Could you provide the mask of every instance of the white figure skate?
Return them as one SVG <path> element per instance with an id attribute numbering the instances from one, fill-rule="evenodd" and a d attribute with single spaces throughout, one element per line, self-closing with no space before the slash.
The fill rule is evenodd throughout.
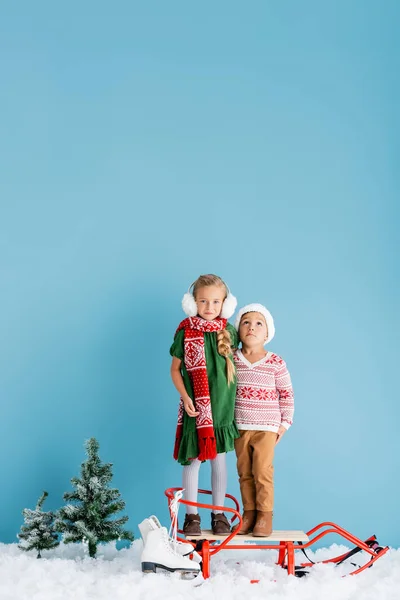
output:
<path id="1" fill-rule="evenodd" d="M 173 572 L 178 571 L 184 574 L 191 574 L 195 576 L 200 573 L 200 565 L 186 557 L 175 552 L 166 528 L 164 527 L 158 527 L 147 532 L 146 539 L 141 558 L 142 571 L 146 573 L 156 573 L 158 569 Z"/>
<path id="2" fill-rule="evenodd" d="M 151 515 L 149 518 L 145 519 L 138 525 L 144 544 L 146 544 L 147 535 L 150 531 L 158 529 L 162 527 L 158 519 L 155 515 Z M 174 539 L 170 538 L 170 542 L 176 552 L 182 556 L 186 556 L 191 554 L 194 550 L 193 544 L 172 540 Z"/>
<path id="3" fill-rule="evenodd" d="M 173 550 L 182 556 L 188 556 L 193 554 L 193 558 L 191 559 L 200 564 L 201 560 L 200 555 L 195 551 L 193 545 L 188 542 L 181 542 L 170 537 L 169 536 L 169 540 Z M 147 536 L 149 532 L 158 529 L 162 527 L 160 522 L 155 515 L 151 515 L 151 516 L 145 519 L 138 525 L 144 545 L 146 544 Z"/>

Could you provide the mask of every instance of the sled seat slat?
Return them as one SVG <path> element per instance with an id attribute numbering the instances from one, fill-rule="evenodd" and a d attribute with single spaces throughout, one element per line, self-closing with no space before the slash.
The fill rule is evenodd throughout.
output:
<path id="1" fill-rule="evenodd" d="M 267 537 L 255 537 L 252 535 L 235 535 L 229 543 L 236 544 L 246 541 L 256 543 L 264 541 L 273 542 L 282 542 L 286 541 L 295 542 L 308 542 L 309 538 L 306 533 L 300 530 L 277 530 Z M 186 536 L 190 539 L 205 539 L 211 541 L 221 541 L 225 540 L 227 536 L 222 536 L 214 535 L 211 530 L 202 530 L 201 535 L 194 535 Z"/>

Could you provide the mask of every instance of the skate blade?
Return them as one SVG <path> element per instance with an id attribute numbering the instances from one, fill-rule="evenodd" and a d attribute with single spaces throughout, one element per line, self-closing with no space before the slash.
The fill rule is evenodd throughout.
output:
<path id="1" fill-rule="evenodd" d="M 190 576 L 195 577 L 201 572 L 200 570 L 195 568 L 191 569 L 183 568 L 185 569 L 179 568 L 171 568 L 166 566 L 159 563 L 146 562 L 142 562 L 142 573 L 159 573 L 163 572 L 174 573 L 176 572 L 181 574 L 181 577 L 185 576 L 190 577 Z"/>
<path id="2" fill-rule="evenodd" d="M 180 577 L 182 580 L 189 581 L 198 579 L 199 576 L 202 575 L 201 571 L 181 571 L 180 573 L 181 577 Z"/>

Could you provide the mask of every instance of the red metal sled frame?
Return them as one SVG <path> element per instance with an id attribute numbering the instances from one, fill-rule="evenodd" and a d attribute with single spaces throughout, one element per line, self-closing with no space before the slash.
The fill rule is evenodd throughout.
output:
<path id="1" fill-rule="evenodd" d="M 318 530 L 322 530 L 305 544 L 295 544 L 296 540 L 290 541 L 282 541 L 278 543 L 258 544 L 228 544 L 237 535 L 235 530 L 228 536 L 217 541 L 196 539 L 196 542 L 201 542 L 201 547 L 197 546 L 197 550 L 202 557 L 202 572 L 205 579 L 210 578 L 210 558 L 222 550 L 263 550 L 272 549 L 278 551 L 277 565 L 287 569 L 288 575 L 295 575 L 295 551 L 309 548 L 327 534 L 336 534 L 342 537 L 355 546 L 360 548 L 370 555 L 369 561 L 361 567 L 354 570 L 348 575 L 355 575 L 372 566 L 374 562 L 388 551 L 389 546 L 375 550 L 368 546 L 366 542 L 377 540 L 374 535 L 364 542 L 333 522 L 323 522 L 307 532 L 307 536 L 312 537 Z M 239 504 L 234 496 L 226 493 L 226 498 L 232 500 L 235 505 L 235 509 L 208 504 L 198 503 L 180 499 L 181 504 L 212 510 L 216 512 L 227 512 L 232 513 L 231 523 L 238 519 L 238 530 L 243 522 L 239 510 Z M 339 563 L 348 553 L 316 563 L 302 563 L 299 567 L 308 568 L 316 564 Z M 176 492 L 183 489 L 177 487 L 165 490 L 165 494 L 168 499 L 169 508 Z M 199 489 L 199 493 L 211 495 L 212 491 Z M 178 533 L 183 533 L 176 523 Z M 171 520 L 176 517 L 170 511 Z M 180 541 L 188 541 L 187 539 L 178 537 Z M 197 545 L 190 540 L 194 547 Z M 252 580 L 255 584 L 258 580 Z"/>

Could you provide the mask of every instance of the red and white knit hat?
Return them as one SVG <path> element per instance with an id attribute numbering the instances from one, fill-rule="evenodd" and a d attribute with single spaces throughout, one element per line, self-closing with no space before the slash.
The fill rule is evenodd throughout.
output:
<path id="1" fill-rule="evenodd" d="M 247 305 L 240 309 L 236 317 L 235 322 L 235 327 L 238 332 L 242 316 L 248 313 L 253 312 L 258 312 L 263 315 L 266 321 L 268 333 L 268 336 L 265 343 L 269 343 L 273 338 L 275 334 L 275 329 L 274 322 L 272 316 L 265 306 L 257 303 L 253 303 Z"/>

